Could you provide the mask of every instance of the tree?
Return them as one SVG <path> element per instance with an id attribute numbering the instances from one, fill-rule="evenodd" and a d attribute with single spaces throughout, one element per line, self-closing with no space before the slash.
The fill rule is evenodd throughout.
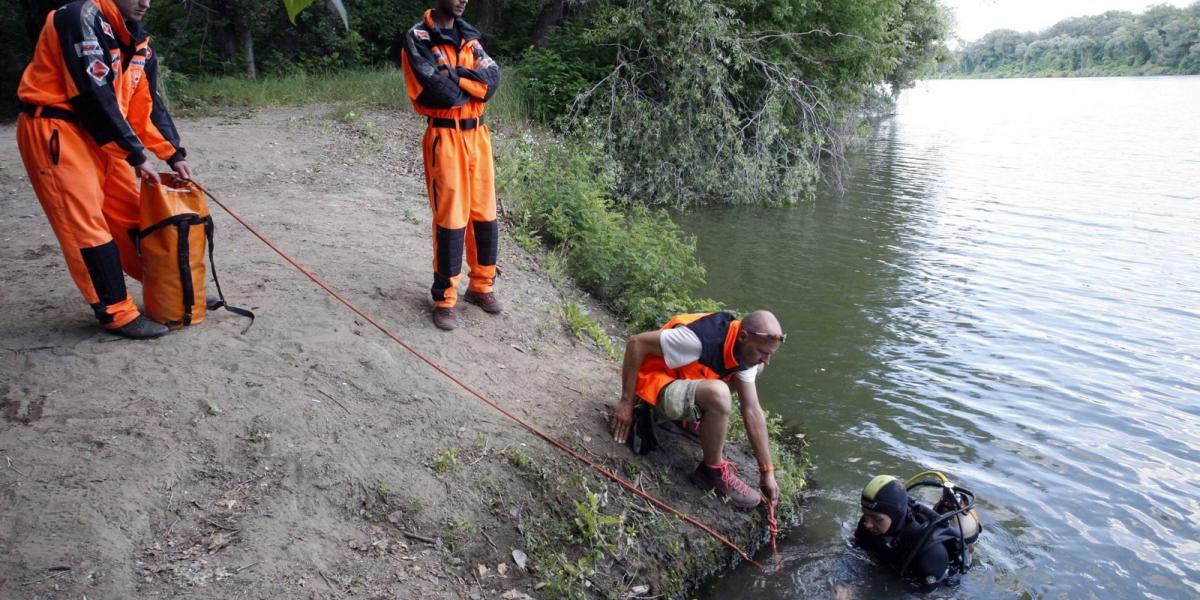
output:
<path id="1" fill-rule="evenodd" d="M 898 35 L 897 43 L 902 52 L 898 53 L 894 69 L 886 78 L 894 96 L 899 94 L 901 90 L 913 85 L 918 77 L 932 67 L 935 63 L 949 61 L 952 57 L 943 43 L 950 31 L 950 20 L 944 8 L 935 0 L 910 0 L 904 3 L 904 8 L 894 27 Z"/>

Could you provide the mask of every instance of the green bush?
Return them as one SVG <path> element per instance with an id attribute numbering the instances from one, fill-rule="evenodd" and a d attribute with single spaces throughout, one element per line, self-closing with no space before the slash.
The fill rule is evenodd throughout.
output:
<path id="1" fill-rule="evenodd" d="M 523 88 L 528 98 L 532 99 L 530 116 L 545 124 L 566 124 L 566 118 L 577 96 L 584 92 L 607 74 L 615 57 L 611 44 L 607 44 L 576 23 L 565 25 L 551 37 L 548 46 L 543 49 L 532 49 L 522 55 L 519 65 Z"/>
<path id="2" fill-rule="evenodd" d="M 690 295 L 704 283 L 705 270 L 695 256 L 695 240 L 683 233 L 664 211 L 635 206 L 623 212 L 613 198 L 618 173 L 613 163 L 604 159 L 598 148 L 576 141 L 551 141 L 530 134 L 506 144 L 497 151 L 498 189 L 506 197 L 518 224 L 564 254 L 567 270 L 579 286 L 607 303 L 634 328 L 640 330 L 658 327 L 676 313 L 698 310 L 714 310 L 720 306 L 712 300 L 695 300 Z"/>

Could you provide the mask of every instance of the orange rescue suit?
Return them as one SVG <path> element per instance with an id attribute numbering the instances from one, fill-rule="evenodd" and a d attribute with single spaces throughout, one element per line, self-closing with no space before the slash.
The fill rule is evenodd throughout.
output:
<path id="1" fill-rule="evenodd" d="M 637 396 L 649 404 L 655 405 L 663 388 L 675 380 L 684 379 L 717 379 L 729 381 L 736 372 L 751 368 L 740 365 L 734 351 L 740 328 L 740 321 L 727 312 L 682 314 L 674 317 L 663 326 L 663 330 L 684 326 L 693 330 L 701 341 L 702 347 L 700 359 L 675 369 L 668 367 L 663 356 L 647 356 L 643 361 L 638 373 L 636 389 Z"/>
<path id="2" fill-rule="evenodd" d="M 147 150 L 172 165 L 185 158 L 175 126 L 157 91 L 157 59 L 139 22 L 126 23 L 113 0 L 77 0 L 49 14 L 39 37 L 32 60 L 25 70 L 17 91 L 22 108 L 17 127 L 18 146 L 33 188 L 59 241 L 73 279 L 101 323 L 108 328 L 120 328 L 137 317 L 138 311 L 127 291 L 122 270 L 140 281 L 141 265 L 128 232 L 139 225 L 139 192 L 132 167 L 145 162 Z"/>
<path id="3" fill-rule="evenodd" d="M 492 292 L 495 275 L 499 232 L 497 222 L 491 135 L 482 120 L 485 104 L 497 90 L 500 78 L 499 67 L 480 45 L 480 32 L 460 18 L 456 18 L 453 29 L 439 30 L 434 23 L 431 10 L 427 10 L 422 21 L 407 31 L 401 53 L 406 89 L 416 111 L 430 120 L 422 143 L 427 189 L 433 216 L 434 282 L 430 291 L 437 307 L 453 307 L 457 300 L 457 284 L 460 278 L 464 245 L 470 270 L 468 290 L 479 293 Z"/>

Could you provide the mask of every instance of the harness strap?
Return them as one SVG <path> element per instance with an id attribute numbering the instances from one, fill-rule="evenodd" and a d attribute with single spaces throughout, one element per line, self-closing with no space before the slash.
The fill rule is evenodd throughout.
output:
<path id="1" fill-rule="evenodd" d="M 970 509 L 962 509 L 946 513 L 926 525 L 922 536 L 919 542 L 913 546 L 899 570 L 899 575 L 904 578 L 913 560 L 926 549 L 936 544 L 944 544 L 951 541 L 959 541 L 959 553 L 951 556 L 951 565 L 958 564 L 959 568 L 964 571 L 969 567 L 969 557 L 966 545 L 963 541 L 961 529 L 956 532 L 949 524 L 949 519 Z"/>

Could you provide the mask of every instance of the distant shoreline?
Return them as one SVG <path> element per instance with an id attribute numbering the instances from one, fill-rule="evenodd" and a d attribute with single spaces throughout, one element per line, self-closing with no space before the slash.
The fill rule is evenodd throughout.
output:
<path id="1" fill-rule="evenodd" d="M 959 74 L 938 74 L 924 78 L 922 81 L 939 80 L 974 80 L 997 79 L 1069 79 L 1092 78 L 1167 77 L 1200 77 L 1200 73 L 1104 73 L 1072 72 L 1046 73 L 1019 73 L 989 72 L 987 73 Z"/>

